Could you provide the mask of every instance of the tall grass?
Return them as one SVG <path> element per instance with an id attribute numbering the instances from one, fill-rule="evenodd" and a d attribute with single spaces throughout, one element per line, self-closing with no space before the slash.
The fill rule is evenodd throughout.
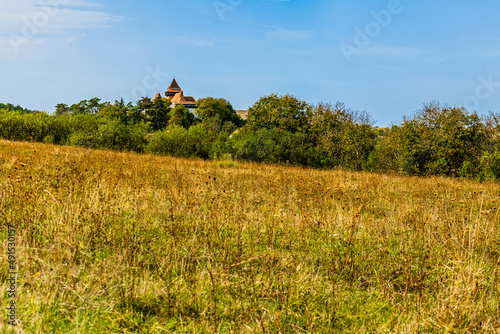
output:
<path id="1" fill-rule="evenodd" d="M 352 332 L 492 332 L 500 330 L 499 268 L 500 264 L 500 185 L 493 183 L 480 183 L 442 178 L 412 178 L 340 171 L 326 171 L 239 163 L 232 166 L 222 166 L 209 161 L 189 160 L 38 144 L 0 141 L 0 283 L 7 290 L 7 223 L 17 225 L 19 276 L 17 297 L 19 324 L 14 330 L 1 315 L 1 332 L 38 333 L 203 333 Z M 6 294 L 1 298 L 5 308 L 9 301 Z"/>

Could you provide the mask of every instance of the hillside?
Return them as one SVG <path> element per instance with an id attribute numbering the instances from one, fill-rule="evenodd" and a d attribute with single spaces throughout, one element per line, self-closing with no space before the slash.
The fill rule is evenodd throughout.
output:
<path id="1" fill-rule="evenodd" d="M 500 216 L 500 185 L 434 177 L 430 178 L 402 177 L 340 171 L 326 171 L 252 164 L 181 159 L 41 144 L 0 141 L 0 161 L 1 281 L 3 291 L 9 290 L 8 225 L 16 226 L 18 332 L 41 333 L 112 333 L 219 332 L 223 333 L 330 332 L 491 332 L 500 330 Z M 0 332 L 11 328 L 3 315 Z M 4 293 L 1 301 L 6 309 L 11 299 Z"/>

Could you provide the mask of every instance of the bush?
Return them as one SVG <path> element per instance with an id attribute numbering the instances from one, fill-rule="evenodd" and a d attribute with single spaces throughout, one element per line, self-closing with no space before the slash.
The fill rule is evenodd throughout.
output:
<path id="1" fill-rule="evenodd" d="M 465 160 L 462 166 L 459 170 L 457 175 L 462 178 L 475 178 L 478 174 L 478 170 L 477 165 L 476 165 L 471 162 L 467 160 L 466 162 Z"/>
<path id="2" fill-rule="evenodd" d="M 378 160 L 386 165 L 380 167 L 394 166 L 403 173 L 409 175 L 438 175 L 455 176 L 471 172 L 471 168 L 465 162 L 479 161 L 486 141 L 484 127 L 479 117 L 474 113 L 468 113 L 465 109 L 442 106 L 437 103 L 431 103 L 426 105 L 411 118 L 405 118 L 401 125 L 393 126 L 387 137 L 376 147 L 378 157 L 384 156 L 384 150 L 392 153 L 385 156 L 392 161 L 385 162 Z"/>
<path id="3" fill-rule="evenodd" d="M 327 167 L 342 167 L 359 170 L 366 166 L 369 155 L 374 150 L 376 135 L 372 126 L 373 121 L 367 113 L 349 109 L 342 103 L 338 103 L 334 105 L 328 104 L 319 104 L 313 107 L 309 120 L 308 132 L 310 137 L 309 141 L 313 143 L 317 148 L 318 156 L 321 165 Z"/>
<path id="4" fill-rule="evenodd" d="M 0 110 L 0 137 L 11 140 L 19 140 L 43 142 L 48 142 L 58 144 L 62 144 L 66 142 L 69 134 L 69 130 L 68 125 L 65 119 L 49 115 L 43 112 L 31 113 L 23 113 L 19 111 L 14 111 Z"/>
<path id="5" fill-rule="evenodd" d="M 496 180 L 500 179 L 500 151 L 496 151 L 492 153 L 486 153 L 482 156 L 480 164 L 481 173 L 481 177 L 488 179 Z"/>
<path id="6" fill-rule="evenodd" d="M 91 148 L 104 148 L 118 150 L 125 150 L 137 152 L 142 152 L 147 142 L 146 138 L 148 131 L 148 126 L 143 123 L 139 123 L 127 126 L 118 119 L 101 118 L 97 119 L 95 117 L 87 115 L 73 116 L 72 127 L 74 131 L 69 137 L 69 145 Z"/>
<path id="7" fill-rule="evenodd" d="M 280 162 L 279 156 L 280 152 L 280 148 L 277 143 L 278 134 L 276 130 L 261 129 L 256 131 L 252 131 L 248 130 L 239 132 L 232 137 L 232 151 L 234 152 L 234 156 L 238 159 L 249 161 L 257 162 L 276 163 Z"/>
<path id="8" fill-rule="evenodd" d="M 79 131 L 73 132 L 69 137 L 68 144 L 73 146 L 91 148 L 98 148 L 99 144 L 96 137 L 96 132 L 91 132 L 91 133 L 83 131 Z"/>
<path id="9" fill-rule="evenodd" d="M 216 138 L 216 134 L 212 131 L 202 124 L 198 124 L 187 129 L 177 125 L 170 126 L 164 130 L 156 132 L 152 135 L 146 149 L 147 152 L 158 154 L 164 154 L 179 157 L 189 158 L 196 157 L 206 159 L 210 158 L 212 149 L 212 144 Z"/>
<path id="10" fill-rule="evenodd" d="M 275 129 L 261 129 L 256 131 L 252 131 L 247 129 L 234 135 L 229 142 L 228 149 L 233 155 L 239 159 L 256 162 L 289 164 L 298 165 L 304 165 L 321 167 L 321 158 L 319 152 L 312 144 L 309 140 L 307 134 L 300 132 L 292 133 Z"/>
<path id="11" fill-rule="evenodd" d="M 218 159 L 224 156 L 226 157 L 228 156 L 232 156 L 233 152 L 230 139 L 230 135 L 227 131 L 222 131 L 217 134 L 217 135 L 215 140 L 211 146 L 210 155 L 211 158 Z"/>

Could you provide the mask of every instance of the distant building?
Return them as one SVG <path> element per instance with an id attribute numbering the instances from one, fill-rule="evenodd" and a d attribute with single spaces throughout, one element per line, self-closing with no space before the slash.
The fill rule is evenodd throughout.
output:
<path id="1" fill-rule="evenodd" d="M 166 98 L 172 102 L 172 107 L 175 107 L 177 105 L 184 105 L 188 110 L 194 114 L 196 109 L 197 100 L 190 96 L 185 96 L 182 90 L 174 78 L 172 82 L 169 87 L 165 93 Z M 161 97 L 161 93 L 157 93 L 154 99 Z"/>
<path id="2" fill-rule="evenodd" d="M 236 110 L 236 112 L 242 119 L 246 120 L 248 116 L 248 110 Z"/>

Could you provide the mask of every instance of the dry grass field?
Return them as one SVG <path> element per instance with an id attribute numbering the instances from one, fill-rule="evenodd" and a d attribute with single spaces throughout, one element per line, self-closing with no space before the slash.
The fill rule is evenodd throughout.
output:
<path id="1" fill-rule="evenodd" d="M 238 163 L 179 159 L 39 144 L 0 141 L 0 282 L 4 292 L 8 290 L 8 224 L 16 226 L 16 258 L 18 265 L 17 298 L 17 327 L 8 326 L 6 309 L 11 299 L 3 292 L 1 302 L 5 315 L 0 315 L 0 333 L 33 333 L 386 333 L 449 332 L 488 333 L 500 331 L 500 184 L 440 178 L 414 178 L 339 171 L 328 171 Z"/>

